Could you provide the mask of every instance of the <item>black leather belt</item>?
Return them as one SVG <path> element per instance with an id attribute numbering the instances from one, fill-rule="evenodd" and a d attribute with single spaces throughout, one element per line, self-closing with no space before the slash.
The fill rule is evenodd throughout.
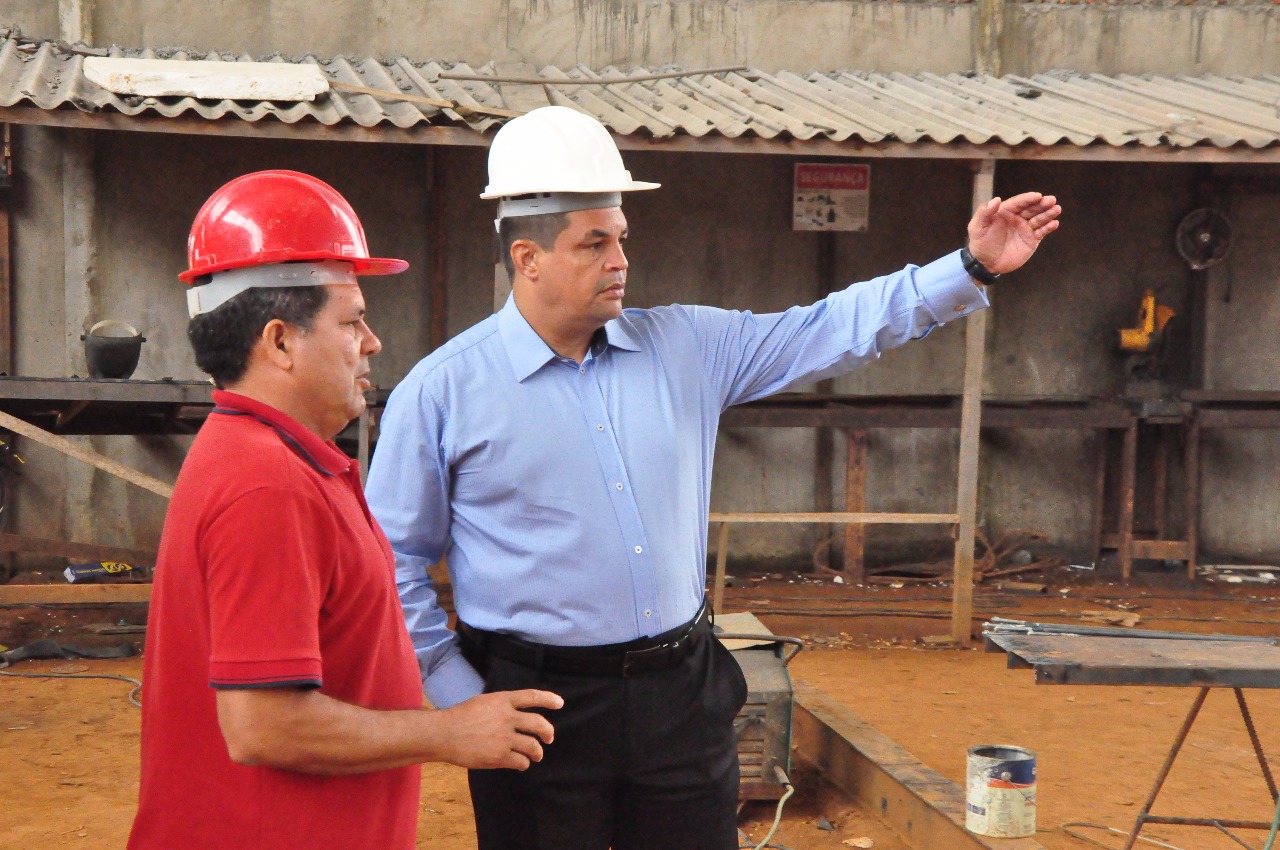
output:
<path id="1" fill-rule="evenodd" d="M 464 657 L 479 669 L 483 670 L 485 660 L 490 656 L 542 671 L 562 674 L 605 677 L 618 676 L 624 677 L 670 669 L 684 660 L 710 631 L 708 611 L 705 603 L 695 618 L 686 624 L 656 636 L 623 643 L 600 646 L 568 647 L 536 643 L 501 633 L 478 630 L 459 620 L 457 627 Z"/>

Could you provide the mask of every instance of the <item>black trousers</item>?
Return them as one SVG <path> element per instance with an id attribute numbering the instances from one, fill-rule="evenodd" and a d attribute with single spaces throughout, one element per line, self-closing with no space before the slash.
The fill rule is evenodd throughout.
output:
<path id="1" fill-rule="evenodd" d="M 508 770 L 472 770 L 469 776 L 480 850 L 737 850 L 736 810 L 739 781 L 734 717 L 747 698 L 747 684 L 738 664 L 720 642 L 706 633 L 689 656 L 671 669 L 626 677 L 575 676 L 543 672 L 490 656 L 477 665 L 485 674 L 487 691 L 540 688 L 561 694 L 566 706 L 546 714 L 555 727 L 555 742 L 545 748 L 544 760 L 523 772 Z"/>

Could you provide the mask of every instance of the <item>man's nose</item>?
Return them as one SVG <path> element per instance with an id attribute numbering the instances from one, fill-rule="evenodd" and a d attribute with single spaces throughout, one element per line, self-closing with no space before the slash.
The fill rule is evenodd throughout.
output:
<path id="1" fill-rule="evenodd" d="M 611 270 L 616 270 L 620 271 L 625 270 L 629 267 L 629 263 L 626 257 L 621 244 L 619 244 L 611 251 L 607 261 L 607 267 Z"/>
<path id="2" fill-rule="evenodd" d="M 366 323 L 362 322 L 363 332 L 361 351 L 364 354 L 371 356 L 378 354 L 382 349 L 382 344 L 380 340 Z"/>

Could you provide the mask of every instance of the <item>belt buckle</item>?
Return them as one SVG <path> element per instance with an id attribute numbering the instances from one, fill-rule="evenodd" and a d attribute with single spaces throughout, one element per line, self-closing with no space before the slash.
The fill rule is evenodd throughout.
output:
<path id="1" fill-rule="evenodd" d="M 631 676 L 633 662 L 638 663 L 643 660 L 655 657 L 660 652 L 670 653 L 679 649 L 684 637 L 671 642 L 665 643 L 644 649 L 629 651 L 623 655 L 622 674 L 625 678 Z M 635 672 L 646 672 L 642 670 Z"/>

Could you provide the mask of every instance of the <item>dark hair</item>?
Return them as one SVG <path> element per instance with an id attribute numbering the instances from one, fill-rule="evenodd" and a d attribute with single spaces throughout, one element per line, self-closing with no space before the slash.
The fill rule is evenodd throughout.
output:
<path id="1" fill-rule="evenodd" d="M 219 388 L 240 380 L 247 370 L 249 354 L 267 324 L 274 319 L 311 331 L 315 318 L 327 302 L 329 295 L 327 286 L 301 286 L 274 288 L 251 288 L 240 293 L 212 311 L 198 315 L 190 320 L 187 333 L 199 368 L 210 375 Z"/>
<path id="2" fill-rule="evenodd" d="M 545 250 L 552 250 L 557 237 L 568 225 L 568 217 L 566 213 L 545 213 L 547 214 L 501 218 L 499 227 L 497 243 L 500 256 L 510 280 L 514 281 L 515 275 L 514 264 L 511 257 L 511 245 L 518 240 L 525 239 L 533 241 Z"/>

